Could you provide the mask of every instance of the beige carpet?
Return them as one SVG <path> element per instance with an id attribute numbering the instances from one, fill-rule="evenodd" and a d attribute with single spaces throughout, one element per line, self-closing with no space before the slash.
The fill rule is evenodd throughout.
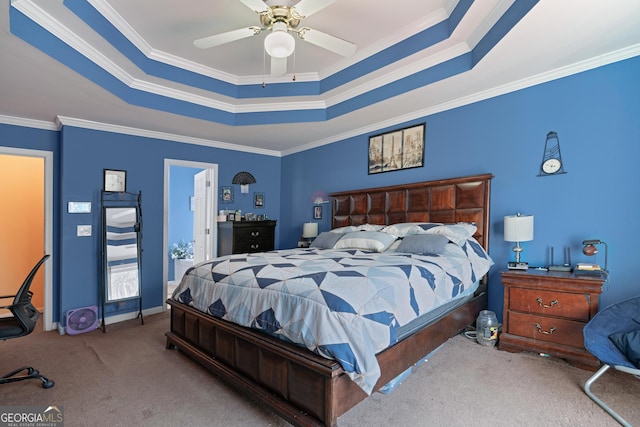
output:
<path id="1" fill-rule="evenodd" d="M 96 331 L 74 336 L 61 336 L 54 332 L 39 332 L 23 338 L 0 342 L 0 373 L 30 363 L 57 383 L 54 388 L 45 391 L 36 380 L 0 386 L 0 408 L 13 405 L 58 405 L 64 408 L 65 426 L 285 426 L 289 425 L 220 381 L 177 350 L 166 350 L 164 335 L 169 326 L 168 313 L 145 317 L 145 326 L 134 320 L 110 326 L 106 334 Z M 450 340 L 389 395 L 376 393 L 340 418 L 340 427 L 364 426 L 617 426 L 616 422 L 583 393 L 581 386 L 591 373 L 570 366 L 563 361 L 527 353 L 512 354 L 481 346 L 461 335 Z M 632 424 L 640 427 L 640 381 L 629 375 L 611 371 L 595 384 L 594 390 Z"/>

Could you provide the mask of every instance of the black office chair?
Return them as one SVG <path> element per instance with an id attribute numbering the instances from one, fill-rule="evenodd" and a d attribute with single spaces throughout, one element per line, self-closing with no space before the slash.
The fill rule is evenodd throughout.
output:
<path id="1" fill-rule="evenodd" d="M 30 301 L 33 294 L 29 289 L 34 278 L 41 265 L 51 256 L 47 254 L 35 265 L 22 284 L 16 295 L 4 296 L 0 296 L 0 299 L 6 299 L 13 298 L 13 304 L 6 306 L 0 306 L 1 309 L 9 309 L 14 316 L 10 317 L 0 318 L 0 340 L 5 340 L 25 336 L 31 333 L 34 329 L 40 314 Z M 25 366 L 0 377 L 0 384 L 5 384 L 30 379 L 40 379 L 42 382 L 42 387 L 46 389 L 53 387 L 55 383 L 42 375 L 32 367 Z M 27 371 L 26 375 L 16 375 L 23 371 Z"/>

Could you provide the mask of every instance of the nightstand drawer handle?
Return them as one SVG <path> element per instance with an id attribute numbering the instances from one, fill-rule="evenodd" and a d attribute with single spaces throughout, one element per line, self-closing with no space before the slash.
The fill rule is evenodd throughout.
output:
<path id="1" fill-rule="evenodd" d="M 257 249 L 259 248 L 259 244 L 251 244 L 250 247 L 252 249 Z"/>
<path id="2" fill-rule="evenodd" d="M 539 333 L 545 334 L 546 335 L 550 335 L 556 331 L 558 329 L 555 327 L 551 327 L 549 331 L 542 331 L 541 326 L 539 323 L 535 323 L 537 324 L 535 325 Z"/>
<path id="3" fill-rule="evenodd" d="M 251 234 L 252 237 L 256 237 L 260 235 L 260 232 L 258 231 L 252 231 Z"/>
<path id="4" fill-rule="evenodd" d="M 545 308 L 550 308 L 557 304 L 558 304 L 558 300 L 555 300 L 551 301 L 549 305 L 547 305 L 543 304 L 542 300 L 543 299 L 539 297 L 535 300 L 537 301 L 539 306 Z"/>

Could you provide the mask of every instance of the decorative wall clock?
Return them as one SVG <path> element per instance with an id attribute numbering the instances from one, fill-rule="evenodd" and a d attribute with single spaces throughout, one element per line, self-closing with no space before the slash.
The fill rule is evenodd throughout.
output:
<path id="1" fill-rule="evenodd" d="M 562 174 L 566 173 L 562 160 L 558 135 L 556 132 L 551 131 L 547 134 L 543 156 L 538 176 L 545 176 Z"/>

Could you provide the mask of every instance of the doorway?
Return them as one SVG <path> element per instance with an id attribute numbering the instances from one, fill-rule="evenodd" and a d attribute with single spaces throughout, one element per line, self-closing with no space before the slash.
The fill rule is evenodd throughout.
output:
<path id="1" fill-rule="evenodd" d="M 53 244 L 53 153 L 46 151 L 0 147 L 0 157 L 3 164 L 3 174 L 0 174 L 0 188 L 2 188 L 2 199 L 5 204 L 0 221 L 0 227 L 4 228 L 3 235 L 6 239 L 0 249 L 0 256 L 7 264 L 3 266 L 3 282 L 8 283 L 13 289 L 0 294 L 12 294 L 22 282 L 27 274 L 44 253 L 51 254 L 54 260 Z M 44 263 L 42 281 L 34 284 L 34 304 L 43 314 L 43 328 L 48 331 L 56 329 L 53 323 L 53 261 Z M 9 237 L 8 230 L 13 230 L 13 237 Z M 8 272 L 15 266 L 14 273 Z M 36 233 L 31 235 L 33 229 Z"/>
<path id="2" fill-rule="evenodd" d="M 163 246 L 164 250 L 163 265 L 163 310 L 166 310 L 166 298 L 177 284 L 173 280 L 175 276 L 174 261 L 170 255 L 174 244 L 186 243 L 192 247 L 195 256 L 193 261 L 204 261 L 216 256 L 217 248 L 217 225 L 216 227 L 218 164 L 169 159 L 165 159 L 164 180 L 164 215 Z"/>

